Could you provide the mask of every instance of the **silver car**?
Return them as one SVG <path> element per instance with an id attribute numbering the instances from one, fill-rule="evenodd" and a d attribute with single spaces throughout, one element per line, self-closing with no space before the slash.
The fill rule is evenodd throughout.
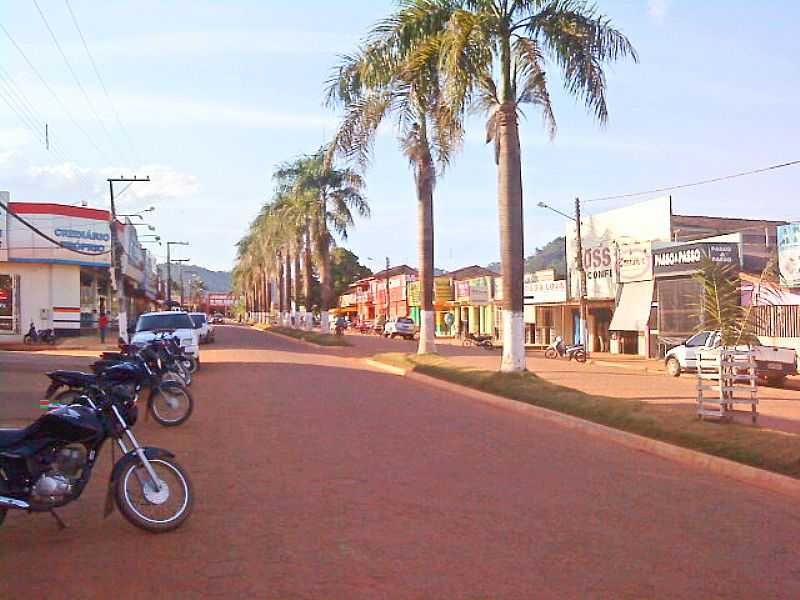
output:
<path id="1" fill-rule="evenodd" d="M 399 336 L 411 341 L 414 337 L 416 332 L 416 325 L 413 320 L 407 317 L 399 317 L 388 320 L 385 324 L 383 336 L 393 338 Z"/>

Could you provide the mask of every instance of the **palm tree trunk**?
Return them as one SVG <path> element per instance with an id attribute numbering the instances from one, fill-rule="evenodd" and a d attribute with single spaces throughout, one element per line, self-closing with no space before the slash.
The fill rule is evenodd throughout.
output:
<path id="1" fill-rule="evenodd" d="M 321 294 L 320 321 L 321 333 L 330 333 L 329 314 L 332 293 L 331 270 L 329 241 L 329 237 L 326 220 L 327 214 L 327 208 L 324 200 L 323 200 L 320 213 L 317 220 L 318 226 L 318 251 L 320 272 Z"/>
<path id="2" fill-rule="evenodd" d="M 277 284 L 278 300 L 278 322 L 282 323 L 285 309 L 284 298 L 284 281 L 283 266 L 280 261 L 282 256 L 279 253 L 278 258 L 278 264 L 277 268 L 278 276 Z"/>
<path id="3" fill-rule="evenodd" d="M 312 312 L 311 301 L 312 279 L 312 242 L 310 218 L 306 215 L 305 222 L 305 234 L 304 255 L 303 259 L 304 265 L 303 269 L 304 279 L 304 283 L 303 288 L 306 306 L 307 316 L 305 324 L 307 330 L 311 330 L 312 320 L 311 316 Z"/>
<path id="4" fill-rule="evenodd" d="M 305 304 L 303 292 L 303 281 L 301 275 L 301 254 L 303 245 L 302 244 L 302 238 L 299 234 L 295 244 L 294 265 L 294 295 L 298 310 L 300 304 Z"/>
<path id="5" fill-rule="evenodd" d="M 285 304 L 286 311 L 285 320 L 287 325 L 290 324 L 290 316 L 293 312 L 292 299 L 292 276 L 291 269 L 292 261 L 291 254 L 287 245 L 284 256 L 285 257 L 284 266 L 285 290 L 286 301 Z"/>
<path id="6" fill-rule="evenodd" d="M 418 235 L 418 257 L 420 284 L 420 330 L 418 350 L 418 354 L 436 353 L 435 338 L 434 311 L 434 280 L 433 276 L 434 262 L 434 232 L 433 209 L 433 193 L 435 173 L 430 154 L 426 152 L 426 156 L 418 160 L 416 182 L 417 201 L 418 209 L 417 213 Z"/>
<path id="7" fill-rule="evenodd" d="M 501 364 L 501 372 L 519 372 L 525 370 L 523 295 L 524 262 L 523 247 L 524 240 L 522 183 L 521 178 L 521 160 L 516 105 L 512 102 L 504 102 L 499 108 L 497 133 L 499 146 L 498 159 L 498 203 L 503 296 L 503 354 Z"/>
<path id="8" fill-rule="evenodd" d="M 262 296 L 264 301 L 264 305 L 263 309 L 264 313 L 264 322 L 267 322 L 269 317 L 270 307 L 269 280 L 267 272 L 265 268 L 262 268 L 261 273 L 262 292 Z"/>

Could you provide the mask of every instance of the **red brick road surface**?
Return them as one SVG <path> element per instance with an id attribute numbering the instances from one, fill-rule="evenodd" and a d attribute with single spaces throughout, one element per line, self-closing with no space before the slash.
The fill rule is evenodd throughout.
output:
<path id="1" fill-rule="evenodd" d="M 181 428 L 165 429 L 148 420 L 136 425 L 141 442 L 172 449 L 193 477 L 197 498 L 194 517 L 178 532 L 157 536 L 136 530 L 116 514 L 104 521 L 101 516 L 109 460 L 106 454 L 84 498 L 60 511 L 70 528 L 60 533 L 48 515 L 10 514 L 0 533 L 0 598 L 225 598 L 348 599 L 745 598 L 800 598 L 800 512 L 787 499 L 539 421 L 365 368 L 337 350 L 317 351 L 276 336 L 240 328 L 218 328 L 217 345 L 204 347 L 204 365 L 193 387 L 198 406 L 191 420 Z M 42 383 L 32 375 L 15 380 L 23 395 Z M 6 389 L 6 376 L 0 356 L 0 387 Z"/>

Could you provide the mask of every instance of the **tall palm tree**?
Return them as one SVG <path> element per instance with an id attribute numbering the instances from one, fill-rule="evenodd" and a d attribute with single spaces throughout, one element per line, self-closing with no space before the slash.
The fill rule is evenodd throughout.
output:
<path id="1" fill-rule="evenodd" d="M 394 116 L 401 148 L 413 169 L 417 197 L 418 247 L 421 317 L 418 353 L 435 353 L 435 342 L 433 294 L 434 245 L 433 192 L 437 177 L 436 162 L 442 171 L 449 163 L 463 136 L 460 114 L 450 110 L 442 95 L 436 54 L 430 51 L 425 60 L 412 66 L 407 61 L 425 41 L 424 36 L 435 32 L 444 25 L 444 21 L 436 22 L 436 15 L 429 15 L 429 22 L 415 24 L 413 35 L 407 35 L 403 10 L 374 26 L 370 32 L 367 43 L 356 55 L 345 57 L 328 83 L 327 100 L 330 105 L 344 107 L 345 115 L 331 145 L 332 151 L 355 161 L 362 170 L 366 167 L 379 126 L 390 115 Z"/>
<path id="2" fill-rule="evenodd" d="M 323 333 L 329 329 L 329 311 L 332 301 L 332 280 L 330 250 L 336 233 L 344 240 L 354 223 L 353 210 L 361 217 L 369 216 L 369 207 L 362 193 L 364 185 L 360 176 L 351 169 L 336 169 L 325 159 L 326 151 L 321 149 L 316 154 L 302 157 L 288 164 L 282 165 L 276 173 L 279 194 L 295 198 L 308 216 L 309 236 L 313 246 L 320 277 L 321 290 L 320 323 Z"/>
<path id="3" fill-rule="evenodd" d="M 480 109 L 487 115 L 486 140 L 494 143 L 495 159 L 498 169 L 498 204 L 504 303 L 503 318 L 504 343 L 501 370 L 511 372 L 524 370 L 523 270 L 523 204 L 520 144 L 518 121 L 521 104 L 531 104 L 541 110 L 551 138 L 556 132 L 545 67 L 550 63 L 559 71 L 567 92 L 579 98 L 602 124 L 608 119 L 604 64 L 630 56 L 637 61 L 636 52 L 628 39 L 586 0 L 402 0 L 398 21 L 405 35 L 424 37 L 408 60 L 410 65 L 424 65 L 433 56 L 437 57 L 444 82 L 444 91 L 452 110 L 461 113 L 470 108 Z"/>

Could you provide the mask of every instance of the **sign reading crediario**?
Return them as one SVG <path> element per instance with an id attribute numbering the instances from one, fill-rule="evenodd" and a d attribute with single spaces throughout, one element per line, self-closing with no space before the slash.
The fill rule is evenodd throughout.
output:
<path id="1" fill-rule="evenodd" d="M 709 258 L 715 263 L 737 267 L 740 263 L 739 258 L 738 245 L 734 243 L 719 243 L 705 242 L 674 246 L 653 251 L 653 267 L 655 276 L 690 275 L 697 272 L 705 258 Z"/>

